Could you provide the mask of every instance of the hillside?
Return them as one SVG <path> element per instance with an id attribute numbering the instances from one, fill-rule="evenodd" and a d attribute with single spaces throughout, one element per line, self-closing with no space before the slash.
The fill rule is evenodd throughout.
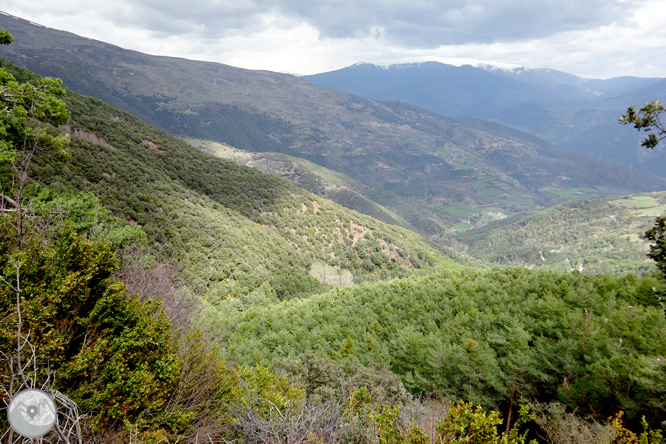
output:
<path id="1" fill-rule="evenodd" d="M 218 142 L 184 138 L 189 144 L 207 153 L 244 165 L 255 168 L 264 173 L 278 175 L 306 190 L 351 209 L 393 225 L 398 225 L 416 231 L 415 226 L 421 227 L 428 226 L 433 227 L 455 225 L 457 216 L 441 213 L 436 216 L 420 214 L 418 206 L 406 198 L 390 191 L 366 186 L 344 174 L 318 165 L 305 159 L 278 153 L 255 153 L 250 151 L 240 150 Z M 408 217 L 404 218 L 389 208 L 400 209 L 399 213 Z"/>
<path id="2" fill-rule="evenodd" d="M 618 279 L 606 276 L 514 269 L 453 273 L 440 271 L 393 281 L 336 290 L 307 299 L 269 306 L 255 307 L 244 313 L 222 308 L 216 324 L 225 345 L 224 352 L 229 359 L 249 363 L 257 361 L 287 367 L 305 352 L 340 363 L 383 364 L 392 370 L 412 392 L 449 399 L 465 399 L 507 412 L 520 397 L 550 401 L 556 399 L 580 414 L 592 414 L 604 417 L 621 406 L 630 417 L 643 410 L 654 418 L 664 418 L 663 396 L 651 387 L 663 374 L 663 363 L 643 370 L 639 354 L 652 353 L 659 360 L 665 346 L 663 339 L 657 332 L 666 330 L 666 321 L 661 310 L 639 304 L 652 305 L 657 301 L 652 286 L 659 285 L 656 279 L 629 277 Z"/>
<path id="3" fill-rule="evenodd" d="M 631 106 L 658 99 L 663 102 L 666 98 L 666 80 L 657 78 L 618 77 L 604 80 L 583 78 L 549 69 L 530 69 L 524 68 L 502 69 L 486 65 L 460 67 L 433 62 L 382 66 L 359 64 L 335 71 L 302 77 L 315 84 L 378 100 L 399 100 L 445 115 L 488 119 L 537 136 L 560 148 L 662 176 L 666 170 L 666 156 L 661 152 L 648 152 L 638 145 L 639 135 L 617 125 L 617 119 Z"/>
<path id="4" fill-rule="evenodd" d="M 386 224 L 313 195 L 280 178 L 203 153 L 184 142 L 98 100 L 70 92 L 65 99 L 72 116 L 70 123 L 59 130 L 70 135 L 69 158 L 41 156 L 35 160 L 32 178 L 55 194 L 76 192 L 95 195 L 101 204 L 129 224 L 140 227 L 145 233 L 149 244 L 157 245 L 163 256 L 179 260 L 187 273 L 193 277 L 192 286 L 206 292 L 212 302 L 231 295 L 283 299 L 320 291 L 330 284 L 344 284 L 403 275 L 415 269 L 431 266 L 442 262 L 457 266 L 448 256 L 464 259 L 407 230 Z M 29 79 L 32 73 L 10 67 L 19 79 Z"/>
<path id="5" fill-rule="evenodd" d="M 446 237 L 451 229 L 451 216 L 457 224 L 466 219 L 459 206 L 485 209 L 489 213 L 510 214 L 563 201 L 573 194 L 591 197 L 666 189 L 666 180 L 563 152 L 533 137 L 503 127 L 457 120 L 396 102 L 377 102 L 319 87 L 293 76 L 262 71 L 249 71 L 219 64 L 145 55 L 64 32 L 38 26 L 12 16 L 0 15 L 0 25 L 16 35 L 16 42 L 3 50 L 4 57 L 38 73 L 62 78 L 65 85 L 78 92 L 98 97 L 174 134 L 225 143 L 236 148 L 257 152 L 276 152 L 302 158 L 350 177 L 368 190 L 364 195 L 396 216 L 395 220 L 435 239 Z M 388 192 L 403 199 L 382 198 Z"/>
<path id="6" fill-rule="evenodd" d="M 650 243 L 643 238 L 643 234 L 654 225 L 654 218 L 666 213 L 666 193 L 661 192 L 642 195 L 633 195 L 610 199 L 599 199 L 568 202 L 528 215 L 512 217 L 460 233 L 454 238 L 463 245 L 457 246 L 474 257 L 502 266 L 519 266 L 566 271 L 577 270 L 586 273 L 606 273 L 620 276 L 630 272 L 643 273 L 656 271 L 655 263 L 646 257 Z"/>

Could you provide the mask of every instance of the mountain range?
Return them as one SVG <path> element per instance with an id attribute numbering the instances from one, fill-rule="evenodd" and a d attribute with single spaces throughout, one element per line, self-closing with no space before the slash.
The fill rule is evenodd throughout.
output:
<path id="1" fill-rule="evenodd" d="M 476 214 L 487 219 L 547 206 L 573 198 L 596 197 L 666 189 L 666 179 L 561 150 L 529 134 L 483 120 L 448 117 L 397 101 L 379 101 L 338 92 L 287 74 L 246 70 L 220 64 L 151 56 L 31 23 L 2 13 L 0 27 L 8 29 L 17 40 L 3 49 L 1 56 L 38 74 L 63 78 L 64 85 L 79 93 L 97 97 L 173 134 L 189 138 L 210 140 L 254 153 L 279 153 L 311 162 L 339 177 L 351 178 L 351 183 L 331 186 L 320 179 L 300 182 L 309 190 L 391 223 L 398 224 L 440 240 L 449 236 L 454 228 Z M 285 177 L 296 178 L 286 170 Z"/>
<path id="2" fill-rule="evenodd" d="M 649 152 L 639 145 L 640 136 L 618 125 L 617 120 L 630 106 L 639 105 L 654 100 L 666 101 L 666 78 L 617 77 L 608 79 L 589 79 L 550 69 L 500 68 L 485 64 L 456 66 L 435 62 L 388 65 L 358 64 L 335 71 L 302 77 L 315 84 L 378 100 L 396 100 L 418 106 L 445 115 L 486 119 L 535 135 L 560 148 L 659 175 L 666 175 L 666 157 L 661 150 Z"/>

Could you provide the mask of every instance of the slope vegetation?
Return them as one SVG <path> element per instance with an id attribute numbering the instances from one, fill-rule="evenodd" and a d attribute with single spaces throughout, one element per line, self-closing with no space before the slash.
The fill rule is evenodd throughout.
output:
<path id="1" fill-rule="evenodd" d="M 460 233 L 456 237 L 470 255 L 500 265 L 516 265 L 565 271 L 577 270 L 587 273 L 603 273 L 622 275 L 631 272 L 643 273 L 656 271 L 654 263 L 645 256 L 650 244 L 642 237 L 644 232 L 654 225 L 654 218 L 666 213 L 666 193 L 661 192 L 642 195 L 634 195 L 611 199 L 598 199 L 567 202 L 541 211 L 529 216 L 522 215 L 491 223 L 483 227 Z"/>
<path id="2" fill-rule="evenodd" d="M 280 178 L 203 153 L 184 142 L 96 99 L 69 93 L 65 98 L 73 118 L 59 130 L 70 135 L 69 158 L 37 156 L 31 175 L 33 179 L 57 194 L 74 191 L 95 195 L 103 205 L 129 224 L 142 227 L 150 243 L 159 247 L 163 256 L 177 258 L 192 277 L 194 286 L 206 291 L 212 300 L 255 293 L 253 297 L 274 300 L 311 294 L 329 285 L 404 275 L 410 271 L 444 262 L 456 266 L 447 256 L 454 255 L 420 236 L 347 209 L 305 191 Z M 12 67 L 17 77 L 30 78 L 32 73 Z"/>
<path id="3" fill-rule="evenodd" d="M 459 121 L 396 102 L 384 103 L 345 94 L 311 84 L 295 76 L 261 71 L 249 71 L 219 64 L 145 55 L 64 32 L 37 26 L 21 19 L 0 15 L 0 25 L 9 29 L 18 39 L 5 52 L 5 57 L 40 74 L 59 77 L 73 90 L 103 99 L 172 133 L 226 143 L 236 148 L 259 152 L 277 152 L 303 158 L 351 177 L 364 186 L 378 191 L 366 194 L 372 199 L 384 191 L 399 195 L 414 206 L 392 205 L 390 199 L 377 202 L 421 232 L 435 238 L 445 235 L 450 228 L 450 205 L 491 206 L 494 212 L 510 213 L 567 200 L 560 190 L 572 190 L 591 196 L 661 190 L 666 184 L 663 180 L 555 150 L 548 144 L 498 126 Z"/>
<path id="4" fill-rule="evenodd" d="M 262 172 L 277 175 L 321 197 L 338 203 L 348 208 L 371 216 L 384 222 L 417 231 L 415 227 L 436 227 L 441 224 L 454 225 L 457 217 L 440 212 L 436 217 L 430 214 L 424 214 L 419 211 L 419 207 L 406 198 L 391 191 L 366 186 L 344 174 L 318 165 L 305 159 L 278 153 L 254 153 L 250 151 L 240 150 L 218 142 L 185 138 L 187 142 L 203 151 L 228 160 L 257 169 Z"/>

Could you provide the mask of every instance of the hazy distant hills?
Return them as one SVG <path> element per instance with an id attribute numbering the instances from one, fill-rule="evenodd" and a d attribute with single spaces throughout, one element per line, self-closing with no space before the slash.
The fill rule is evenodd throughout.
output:
<path id="1" fill-rule="evenodd" d="M 346 189 L 361 190 L 366 202 L 348 204 L 348 193 L 329 193 L 328 197 L 391 223 L 397 223 L 435 238 L 447 235 L 453 225 L 462 228 L 480 218 L 486 220 L 571 199 L 666 189 L 666 180 L 558 150 L 533 136 L 489 122 L 449 118 L 405 103 L 375 101 L 321 87 L 294 76 L 264 71 L 245 70 L 220 64 L 146 55 L 64 32 L 39 26 L 8 15 L 0 15 L 0 27 L 8 29 L 17 39 L 14 43 L 0 49 L 0 56 L 38 73 L 62 78 L 66 86 L 78 92 L 100 98 L 176 135 L 212 140 L 253 152 L 277 152 L 305 159 L 356 181 Z M 488 84 L 481 89 L 488 96 L 501 85 L 516 84 L 511 79 L 494 74 L 497 85 Z M 326 197 L 326 184 L 311 189 Z M 574 88 L 562 87 L 573 95 L 578 94 Z M 493 74 L 480 70 L 479 75 Z"/>
<path id="2" fill-rule="evenodd" d="M 425 108 L 444 115 L 473 117 L 492 120 L 533 134 L 561 148 L 588 155 L 657 174 L 666 175 L 666 157 L 661 153 L 646 152 L 638 143 L 639 135 L 617 124 L 617 120 L 631 105 L 641 105 L 650 100 L 666 100 L 666 79 L 652 78 L 620 77 L 604 80 L 583 78 L 550 69 L 503 69 L 487 65 L 471 66 L 455 66 L 434 62 L 381 66 L 360 63 L 340 70 L 303 77 L 315 84 L 354 94 L 379 100 L 398 100 Z"/>
<path id="3" fill-rule="evenodd" d="M 398 100 L 424 107 L 444 115 L 457 116 L 471 116 L 481 118 L 494 118 L 500 111 L 525 103 L 554 103 L 564 100 L 575 100 L 594 97 L 594 93 L 576 85 L 576 78 L 563 73 L 552 71 L 538 73 L 524 70 L 510 71 L 490 67 L 456 66 L 435 62 L 380 66 L 372 64 L 358 64 L 336 71 L 303 77 L 310 82 L 342 91 L 379 100 Z"/>

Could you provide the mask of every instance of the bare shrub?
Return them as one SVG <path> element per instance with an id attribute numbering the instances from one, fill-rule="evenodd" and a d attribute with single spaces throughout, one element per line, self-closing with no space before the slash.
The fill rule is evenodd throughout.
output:
<path id="1" fill-rule="evenodd" d="M 182 362 L 181 372 L 177 384 L 165 405 L 159 413 L 168 416 L 178 415 L 190 418 L 186 428 L 178 439 L 178 443 L 201 443 L 226 442 L 224 438 L 228 433 L 231 420 L 227 405 L 222 405 L 225 393 L 236 376 L 227 367 L 212 339 L 197 326 L 197 319 L 203 308 L 201 295 L 191 289 L 188 280 L 182 276 L 173 262 L 158 262 L 143 249 L 133 244 L 118 253 L 120 266 L 114 277 L 126 285 L 128 293 L 135 294 L 143 301 L 150 299 L 160 302 L 166 315 L 171 321 L 177 353 Z"/>
<path id="2" fill-rule="evenodd" d="M 227 368 L 218 351 L 205 336 L 201 331 L 198 330 L 187 335 L 181 335 L 178 339 L 178 353 L 183 363 L 178 383 L 164 409 L 167 415 L 172 413 L 183 414 L 191 417 L 186 432 L 181 443 L 224 442 L 223 438 L 229 430 L 230 418 L 228 412 L 228 405 L 222 401 L 229 389 L 229 385 L 235 382 L 236 376 Z"/>
<path id="3" fill-rule="evenodd" d="M 181 274 L 174 263 L 156 261 L 153 256 L 137 245 L 131 245 L 119 252 L 120 269 L 113 274 L 113 278 L 124 283 L 129 294 L 137 294 L 142 301 L 152 299 L 161 303 L 165 313 L 171 322 L 174 332 L 186 332 L 193 329 L 195 320 L 202 310 L 201 296 L 190 288 L 189 283 Z"/>
<path id="4" fill-rule="evenodd" d="M 348 286 L 354 284 L 354 278 L 352 273 L 348 270 L 331 266 L 321 262 L 313 262 L 309 274 L 320 282 L 336 286 Z"/>
<path id="5" fill-rule="evenodd" d="M 437 434 L 436 427 L 438 423 L 444 423 L 446 417 L 450 410 L 450 405 L 449 401 L 436 398 L 428 398 L 424 400 L 414 399 L 405 405 L 400 414 L 400 423 L 403 429 L 408 429 L 413 426 L 419 427 L 430 440 L 430 442 L 436 442 Z"/>
<path id="6" fill-rule="evenodd" d="M 267 444 L 299 444 L 320 442 L 331 443 L 339 442 L 337 434 L 342 418 L 340 412 L 341 408 L 338 404 L 328 403 L 309 404 L 304 401 L 291 403 L 287 408 L 281 410 L 273 404 L 268 418 L 253 409 L 239 406 L 234 409 L 233 413 L 237 420 L 234 426 L 236 435 L 242 438 L 242 442 L 246 443 Z M 255 398 L 250 401 L 256 403 L 271 402 L 266 400 Z"/>
<path id="7" fill-rule="evenodd" d="M 614 442 L 617 437 L 617 435 L 611 424 L 602 424 L 591 418 L 581 418 L 570 412 L 566 412 L 566 408 L 563 404 L 556 402 L 547 403 L 531 402 L 529 404 L 534 414 L 534 420 L 543 432 L 545 432 L 549 440 L 555 444 L 610 444 Z"/>

